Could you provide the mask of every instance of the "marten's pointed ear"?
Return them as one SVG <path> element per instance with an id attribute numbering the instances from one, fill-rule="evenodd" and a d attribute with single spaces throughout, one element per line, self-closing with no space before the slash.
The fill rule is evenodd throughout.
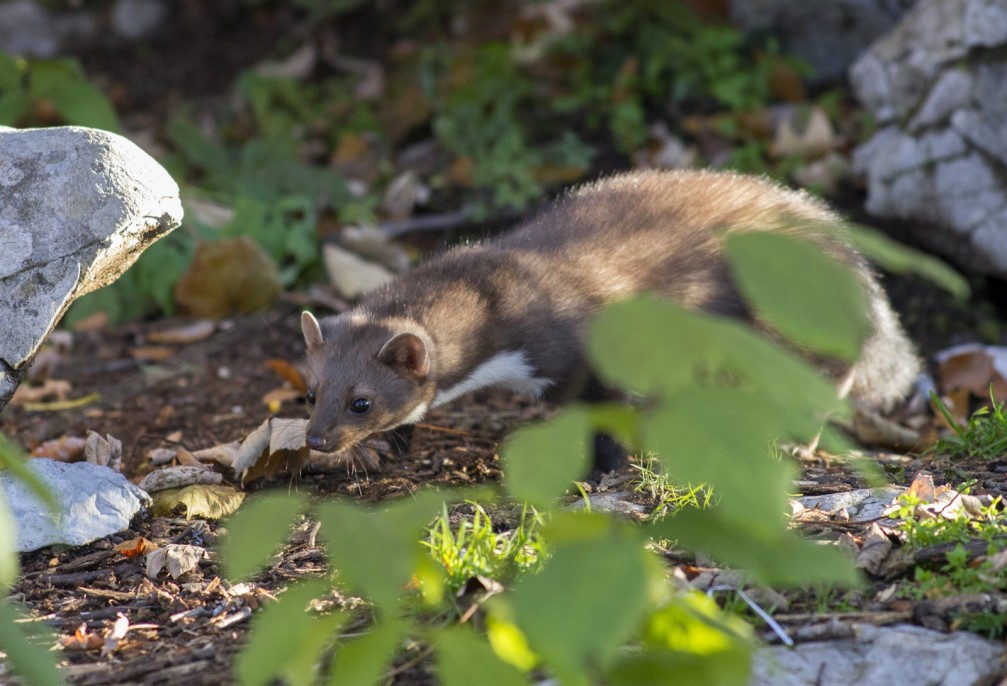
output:
<path id="1" fill-rule="evenodd" d="M 309 311 L 303 311 L 301 315 L 301 326 L 308 351 L 321 347 L 323 344 L 323 338 L 320 326 L 318 321 Z"/>
<path id="2" fill-rule="evenodd" d="M 385 343 L 379 352 L 377 358 L 384 363 L 394 367 L 401 367 L 410 373 L 420 377 L 425 377 L 429 371 L 429 360 L 427 348 L 422 339 L 412 333 L 402 332 L 394 336 Z"/>

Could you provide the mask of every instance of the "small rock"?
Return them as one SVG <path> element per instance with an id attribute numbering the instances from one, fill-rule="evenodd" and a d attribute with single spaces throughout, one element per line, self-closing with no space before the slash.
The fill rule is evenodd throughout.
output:
<path id="1" fill-rule="evenodd" d="M 182 465 L 165 467 L 147 474 L 139 484 L 139 488 L 150 493 L 197 484 L 221 484 L 224 476 L 207 467 Z"/>
<path id="2" fill-rule="evenodd" d="M 591 511 L 618 514 L 637 518 L 647 514 L 647 509 L 641 505 L 629 500 L 631 494 L 627 492 L 603 492 L 588 495 Z M 578 499 L 569 505 L 570 510 L 581 510 L 587 507 L 583 499 Z"/>
<path id="3" fill-rule="evenodd" d="M 905 492 L 905 488 L 894 486 L 887 486 L 882 488 L 872 489 L 859 489 L 838 493 L 813 496 L 805 496 L 795 499 L 805 509 L 817 509 L 827 514 L 834 515 L 845 509 L 851 522 L 865 522 L 883 518 L 880 523 L 883 527 L 889 521 L 885 518 L 884 512 L 901 493 Z"/>
<path id="4" fill-rule="evenodd" d="M 112 26 L 116 33 L 129 40 L 135 41 L 149 36 L 156 32 L 163 22 L 167 14 L 167 10 L 162 0 L 117 0 L 112 11 Z"/>
<path id="5" fill-rule="evenodd" d="M 392 273 L 384 267 L 378 264 L 369 262 L 351 252 L 342 249 L 332 244 L 325 244 L 323 254 L 324 264 L 331 283 L 339 295 L 345 298 L 355 298 L 384 284 L 392 278 Z"/>
<path id="6" fill-rule="evenodd" d="M 51 516 L 43 503 L 21 482 L 8 471 L 0 471 L 0 487 L 14 520 L 14 527 L 17 532 L 17 550 L 24 553 L 54 544 L 82 545 L 128 528 L 130 521 L 142 506 L 150 505 L 151 499 L 147 494 L 126 480 L 123 475 L 106 467 L 83 462 L 69 464 L 44 458 L 34 458 L 26 464 L 50 490 L 59 506 L 59 511 Z"/>

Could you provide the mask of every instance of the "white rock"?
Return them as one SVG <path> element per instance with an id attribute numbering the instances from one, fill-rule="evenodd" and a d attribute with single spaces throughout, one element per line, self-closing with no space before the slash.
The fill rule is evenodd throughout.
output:
<path id="1" fill-rule="evenodd" d="M 392 273 L 387 269 L 379 264 L 370 262 L 353 253 L 331 244 L 325 244 L 323 251 L 323 261 L 330 281 L 341 297 L 348 298 L 355 298 L 382 285 L 392 279 Z"/>
<path id="2" fill-rule="evenodd" d="M 9 471 L 0 471 L 0 489 L 14 519 L 17 533 L 17 551 L 25 552 L 56 544 L 82 545 L 128 528 L 131 518 L 144 506 L 149 505 L 150 499 L 148 495 L 130 482 L 121 474 L 106 467 L 84 462 L 70 464 L 43 458 L 28 460 L 28 466 L 49 488 L 60 508 L 54 517 L 49 514 L 44 504 L 21 482 L 12 477 Z"/>
<path id="3" fill-rule="evenodd" d="M 1003 642 L 991 641 L 969 632 L 943 633 L 911 625 L 900 625 L 883 627 L 861 624 L 853 627 L 854 638 L 802 643 L 794 647 L 767 647 L 757 650 L 754 656 L 754 669 L 748 686 L 894 686 L 902 684 L 967 684 L 984 683 L 983 678 L 998 673 L 1004 654 Z"/>
<path id="4" fill-rule="evenodd" d="M 16 130 L 0 126 L 0 260 L 0 366 L 0 409 L 6 404 L 42 342 L 75 298 L 115 281 L 149 244 L 178 226 L 182 216 L 178 186 L 154 159 L 123 137 L 103 131 L 78 127 Z"/>

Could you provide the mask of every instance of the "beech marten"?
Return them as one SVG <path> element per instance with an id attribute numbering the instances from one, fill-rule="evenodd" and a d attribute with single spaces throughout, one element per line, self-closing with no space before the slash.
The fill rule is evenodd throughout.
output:
<path id="1" fill-rule="evenodd" d="M 691 308 L 733 317 L 752 319 L 732 280 L 721 250 L 724 232 L 777 230 L 804 235 L 853 268 L 866 289 L 873 331 L 853 369 L 823 365 L 834 377 L 846 376 L 852 400 L 875 410 L 889 410 L 909 392 L 920 364 L 873 274 L 859 254 L 826 231 L 840 220 L 816 199 L 756 177 L 713 171 L 642 171 L 615 176 L 571 191 L 536 217 L 497 239 L 451 249 L 363 297 L 355 309 L 320 321 L 307 311 L 300 317 L 307 348 L 309 422 L 305 441 L 310 448 L 323 451 L 346 451 L 370 435 L 419 422 L 429 410 L 482 387 L 499 386 L 554 402 L 591 393 L 584 353 L 584 337 L 591 317 L 606 304 L 646 291 L 656 292 Z M 610 458 L 595 467 L 612 467 Z"/>

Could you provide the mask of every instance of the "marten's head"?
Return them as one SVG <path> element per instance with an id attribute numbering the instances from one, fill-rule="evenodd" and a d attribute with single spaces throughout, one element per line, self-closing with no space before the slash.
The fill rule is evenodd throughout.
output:
<path id="1" fill-rule="evenodd" d="M 335 317 L 324 319 L 324 328 L 310 312 L 302 312 L 301 325 L 307 348 L 307 399 L 310 415 L 305 441 L 309 448 L 325 452 L 338 452 L 350 449 L 372 434 L 419 421 L 428 409 L 435 393 L 435 385 L 431 379 L 430 339 L 422 328 L 409 321 L 374 321 L 362 311 L 351 311 Z"/>

